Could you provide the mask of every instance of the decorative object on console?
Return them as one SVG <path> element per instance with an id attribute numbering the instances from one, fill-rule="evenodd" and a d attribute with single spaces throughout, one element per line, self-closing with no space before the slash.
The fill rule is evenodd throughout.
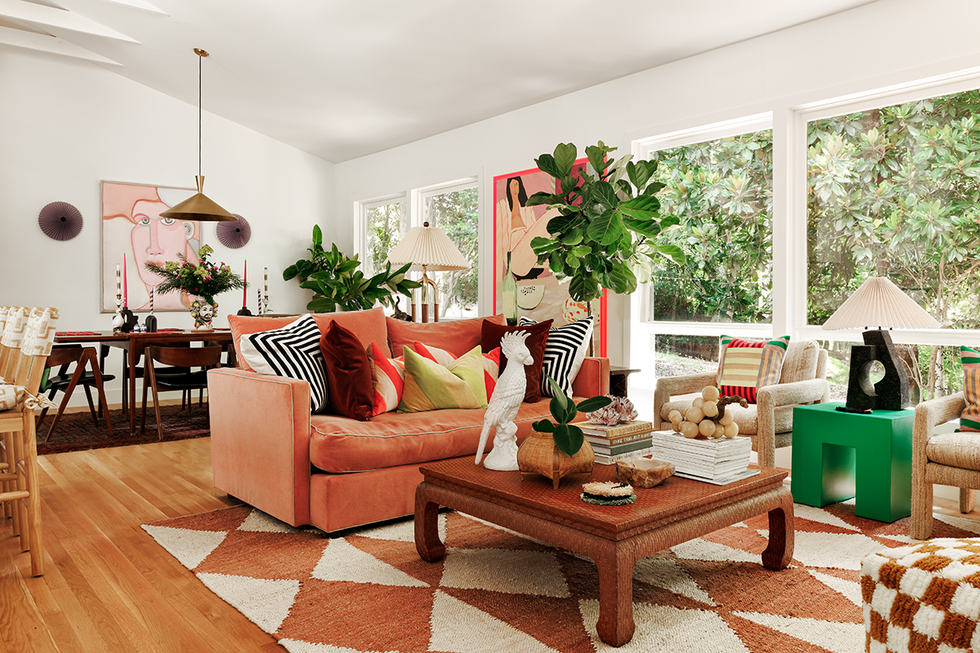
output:
<path id="1" fill-rule="evenodd" d="M 594 464 L 595 455 L 582 430 L 573 423 L 579 412 L 592 412 L 611 402 L 607 396 L 598 396 L 587 399 L 576 405 L 574 401 L 559 390 L 556 382 L 548 377 L 553 386 L 554 396 L 550 403 L 550 411 L 554 421 L 542 420 L 534 423 L 532 432 L 521 445 L 518 451 L 518 461 L 522 474 L 536 473 L 551 479 L 556 490 L 562 477 L 575 473 L 591 472 Z"/>
<path id="2" fill-rule="evenodd" d="M 588 419 L 592 424 L 596 424 L 610 426 L 614 426 L 622 422 L 631 422 L 637 418 L 638 413 L 633 404 L 628 398 L 611 395 L 606 395 L 610 400 L 610 404 L 586 415 Z"/>
<path id="3" fill-rule="evenodd" d="M 288 281 L 298 276 L 301 288 L 313 290 L 314 296 L 307 306 L 307 310 L 314 312 L 336 312 L 338 308 L 348 311 L 370 309 L 379 303 L 393 309 L 395 305 L 395 295 L 404 295 L 411 298 L 411 292 L 422 284 L 407 278 L 405 273 L 411 268 L 408 263 L 393 271 L 389 262 L 384 270 L 368 278 L 357 268 L 361 265 L 356 255 L 352 258 L 348 257 L 333 244 L 329 252 L 322 247 L 322 232 L 318 225 L 314 225 L 308 259 L 300 259 L 283 271 L 283 280 Z M 270 312 L 268 306 L 268 297 L 266 292 L 266 312 Z"/>
<path id="4" fill-rule="evenodd" d="M 470 265 L 444 231 L 437 227 L 430 227 L 427 221 L 421 227 L 412 227 L 409 231 L 389 254 L 388 259 L 390 264 L 400 265 L 409 264 L 411 270 L 422 270 L 421 286 L 422 322 L 429 322 L 428 305 L 428 288 L 431 287 L 433 302 L 433 322 L 439 322 L 439 305 L 438 290 L 434 280 L 427 277 L 427 271 L 449 271 L 469 269 Z"/>
<path id="5" fill-rule="evenodd" d="M 844 411 L 868 413 L 874 410 L 900 410 L 909 406 L 908 378 L 901 360 L 898 356 L 888 331 L 893 328 L 922 329 L 939 328 L 940 324 L 891 281 L 882 276 L 868 278 L 838 309 L 821 327 L 828 330 L 863 328 L 864 345 L 852 345 L 850 370 L 846 405 L 837 409 Z M 876 383 L 871 383 L 870 372 L 875 361 L 880 362 L 885 371 L 884 377 Z"/>
<path id="6" fill-rule="evenodd" d="M 236 218 L 236 222 L 222 222 L 216 226 L 216 234 L 222 245 L 231 249 L 239 249 L 249 242 L 251 233 L 251 229 L 247 220 L 243 217 L 237 214 L 232 214 Z"/>
<path id="7" fill-rule="evenodd" d="M 213 222 L 228 221 L 236 221 L 236 217 L 214 202 L 203 193 L 204 183 L 204 177 L 202 171 L 201 141 L 202 109 L 201 94 L 202 84 L 202 66 L 203 58 L 209 56 L 208 52 L 199 48 L 194 48 L 194 52 L 199 58 L 199 171 L 196 179 L 197 193 L 186 200 L 160 213 L 162 217 L 184 220 L 209 221 Z"/>
<path id="8" fill-rule="evenodd" d="M 215 316 L 218 305 L 213 296 L 229 290 L 245 288 L 245 282 L 243 278 L 232 271 L 230 267 L 224 263 L 217 265 L 207 259 L 213 251 L 209 245 L 202 245 L 198 251 L 200 263 L 196 265 L 189 263 L 182 255 L 178 255 L 182 263 L 170 261 L 161 266 L 154 262 L 146 262 L 145 268 L 165 279 L 155 287 L 157 292 L 164 293 L 185 291 L 192 296 L 203 298 L 203 301 L 192 302 L 190 309 L 191 314 L 195 319 L 195 327 L 211 328 L 211 322 Z"/>
<path id="9" fill-rule="evenodd" d="M 616 506 L 633 504 L 637 498 L 632 486 L 628 482 L 618 481 L 606 481 L 604 482 L 592 482 L 583 484 L 583 490 L 581 497 L 584 502 L 596 505 Z"/>
<path id="10" fill-rule="evenodd" d="M 500 346 L 503 335 L 509 332 L 521 332 L 526 331 L 530 333 L 525 343 L 535 362 L 526 369 L 527 380 L 524 401 L 530 404 L 541 399 L 541 382 L 544 360 L 550 328 L 554 320 L 547 320 L 542 323 L 526 326 L 509 327 L 486 321 L 482 325 L 481 347 L 483 351 L 489 351 Z M 505 357 L 501 361 L 500 374 L 505 371 L 507 362 Z"/>
<path id="11" fill-rule="evenodd" d="M 526 366 L 533 364 L 534 360 L 526 345 L 526 341 L 531 334 L 527 332 L 510 332 L 502 335 L 500 347 L 502 358 L 511 362 L 510 367 L 499 377 L 485 414 L 475 462 L 478 466 L 483 456 L 491 427 L 495 429 L 494 446 L 483 465 L 488 469 L 507 471 L 518 470 L 518 449 L 516 441 L 517 426 L 514 421 L 525 395 L 527 381 L 525 371 Z"/>
<path id="12" fill-rule="evenodd" d="M 321 333 L 311 315 L 307 314 L 280 328 L 241 336 L 239 346 L 241 357 L 256 373 L 268 374 L 308 381 L 311 409 L 313 413 L 320 413 L 329 406 L 327 379 L 323 356 L 320 345 Z"/>
<path id="13" fill-rule="evenodd" d="M 592 337 L 594 321 L 594 316 L 590 315 L 584 318 L 559 327 L 551 327 L 548 333 L 542 365 L 542 378 L 540 384 L 541 396 L 553 396 L 549 383 L 543 378 L 547 375 L 555 380 L 563 393 L 570 394 L 572 385 L 587 354 Z M 530 326 L 538 323 L 526 317 L 520 317 L 519 326 Z"/>
<path id="14" fill-rule="evenodd" d="M 74 206 L 64 201 L 55 201 L 44 206 L 39 213 L 38 224 L 43 233 L 54 240 L 65 241 L 72 239 L 79 234 L 83 226 L 83 218 L 81 212 Z"/>

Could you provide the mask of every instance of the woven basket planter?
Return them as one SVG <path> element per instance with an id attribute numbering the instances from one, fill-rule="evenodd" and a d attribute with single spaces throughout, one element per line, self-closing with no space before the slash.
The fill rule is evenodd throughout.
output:
<path id="1" fill-rule="evenodd" d="M 537 474 L 544 476 L 552 480 L 554 489 L 558 488 L 561 478 L 570 474 L 581 473 L 591 473 L 594 463 L 594 452 L 589 441 L 584 441 L 582 446 L 574 456 L 569 456 L 560 450 L 555 444 L 551 434 L 532 431 L 520 446 L 517 455 L 518 465 L 522 475 Z"/>

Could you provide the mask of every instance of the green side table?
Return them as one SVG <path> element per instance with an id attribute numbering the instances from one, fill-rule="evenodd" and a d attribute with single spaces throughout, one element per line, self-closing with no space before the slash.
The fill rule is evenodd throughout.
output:
<path id="1" fill-rule="evenodd" d="M 795 502 L 820 507 L 855 497 L 855 512 L 857 516 L 885 522 L 892 522 L 910 515 L 912 436 L 915 410 L 909 409 L 895 411 L 877 410 L 869 415 L 837 411 L 835 407 L 845 405 L 839 402 L 794 407 L 793 427 L 791 489 Z"/>

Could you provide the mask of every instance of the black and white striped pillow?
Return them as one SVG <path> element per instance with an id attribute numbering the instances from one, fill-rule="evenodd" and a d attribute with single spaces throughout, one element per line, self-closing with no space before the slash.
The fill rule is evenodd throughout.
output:
<path id="1" fill-rule="evenodd" d="M 588 350 L 588 344 L 593 332 L 594 316 L 588 316 L 587 318 L 573 322 L 560 327 L 552 327 L 549 332 L 543 362 L 541 385 L 540 389 L 542 396 L 552 397 L 554 394 L 546 376 L 553 378 L 566 395 L 571 395 L 572 384 L 577 376 Z M 537 323 L 528 317 L 520 317 L 519 326 L 528 326 Z"/>
<path id="2" fill-rule="evenodd" d="M 311 411 L 317 414 L 327 407 L 329 397 L 324 359 L 320 347 L 320 331 L 311 315 L 307 314 L 279 329 L 242 336 L 240 345 L 242 357 L 257 372 L 308 381 L 310 388 Z"/>

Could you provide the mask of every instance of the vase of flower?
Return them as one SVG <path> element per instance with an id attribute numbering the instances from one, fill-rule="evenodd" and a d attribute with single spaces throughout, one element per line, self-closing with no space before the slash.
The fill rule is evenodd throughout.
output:
<path id="1" fill-rule="evenodd" d="M 196 329 L 207 330 L 212 329 L 212 322 L 216 314 L 218 305 L 214 298 L 218 294 L 229 290 L 245 288 L 247 284 L 241 276 L 234 273 L 226 263 L 215 264 L 207 259 L 213 251 L 211 247 L 204 245 L 198 251 L 199 263 L 194 265 L 180 255 L 181 262 L 169 261 L 163 266 L 150 262 L 145 264 L 146 269 L 159 275 L 165 279 L 155 288 L 158 293 L 179 292 L 186 293 L 190 298 L 189 308 Z"/>

